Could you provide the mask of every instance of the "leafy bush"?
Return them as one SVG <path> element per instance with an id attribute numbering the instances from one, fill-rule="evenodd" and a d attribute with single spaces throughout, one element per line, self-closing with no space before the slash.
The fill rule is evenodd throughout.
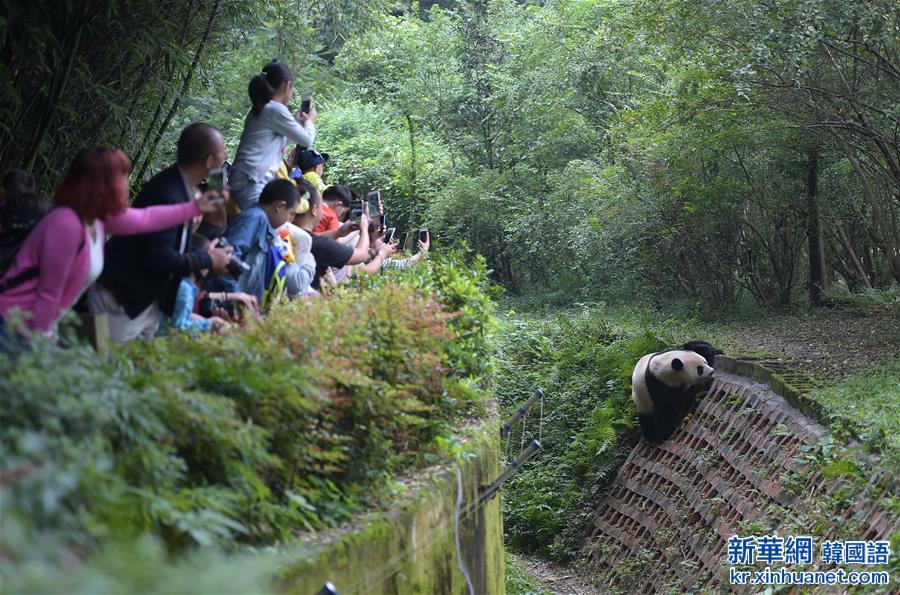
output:
<path id="1" fill-rule="evenodd" d="M 386 274 L 372 278 L 371 282 L 375 285 L 392 282 L 401 282 L 432 293 L 449 315 L 448 324 L 455 332 L 454 340 L 445 345 L 453 364 L 454 377 L 480 381 L 487 380 L 492 373 L 493 337 L 496 329 L 494 316 L 496 308 L 493 298 L 498 296 L 498 288 L 489 282 L 486 261 L 482 255 L 470 255 L 464 243 L 461 247 L 440 253 L 429 253 L 427 266 L 419 266 L 390 271 Z"/>
<path id="2" fill-rule="evenodd" d="M 525 469 L 508 482 L 503 491 L 507 539 L 512 548 L 561 560 L 569 559 L 576 554 L 593 512 L 603 497 L 617 470 L 637 440 L 636 419 L 630 396 L 630 376 L 635 363 L 643 354 L 658 350 L 672 342 L 650 332 L 627 330 L 612 325 L 601 310 L 587 309 L 580 312 L 568 312 L 549 319 L 521 319 L 504 321 L 498 348 L 498 369 L 496 389 L 504 416 L 508 416 L 529 397 L 533 388 L 542 388 L 546 394 L 543 423 L 538 422 L 539 405 L 533 406 L 524 423 L 526 439 L 540 435 L 544 452 L 527 463 Z M 507 448 L 511 457 L 518 453 L 522 427 L 516 425 Z"/>
<path id="3" fill-rule="evenodd" d="M 0 367 L 11 370 L 0 379 L 0 513 L 14 531 L 3 539 L 4 573 L 14 570 L 36 553 L 20 546 L 53 535 L 53 547 L 79 559 L 112 538 L 128 539 L 154 529 L 172 552 L 194 545 L 270 544 L 289 539 L 297 531 L 333 526 L 385 494 L 386 476 L 420 462 L 459 416 L 483 410 L 476 381 L 488 372 L 491 303 L 483 292 L 485 271 L 477 266 L 463 269 L 456 260 L 439 258 L 400 279 L 341 289 L 324 299 L 277 305 L 265 320 L 224 337 L 183 335 L 130 345 L 111 362 L 101 362 L 87 346 L 64 349 L 44 341 L 14 356 L 0 353 Z"/>

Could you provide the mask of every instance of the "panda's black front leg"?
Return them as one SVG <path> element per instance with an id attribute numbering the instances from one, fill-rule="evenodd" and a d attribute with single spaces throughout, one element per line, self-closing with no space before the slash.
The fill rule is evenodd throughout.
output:
<path id="1" fill-rule="evenodd" d="M 652 443 L 657 440 L 657 433 L 655 417 L 653 414 L 648 414 L 638 413 L 638 417 L 640 428 L 645 440 Z"/>
<path id="2" fill-rule="evenodd" d="M 663 442 L 669 438 L 674 432 L 678 426 L 681 420 L 681 412 L 679 409 L 679 403 L 670 401 L 656 408 L 655 413 L 655 434 L 657 442 Z"/>

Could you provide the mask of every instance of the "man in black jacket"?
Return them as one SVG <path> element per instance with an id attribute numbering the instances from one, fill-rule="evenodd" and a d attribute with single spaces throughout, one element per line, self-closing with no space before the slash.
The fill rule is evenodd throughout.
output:
<path id="1" fill-rule="evenodd" d="M 110 338 L 120 343 L 139 338 L 152 338 L 156 332 L 162 310 L 171 314 L 174 292 L 181 278 L 189 273 L 209 269 L 218 274 L 226 274 L 231 249 L 219 248 L 215 241 L 204 251 L 192 249 L 192 221 L 184 224 L 155 233 L 135 236 L 116 236 L 106 244 L 104 272 L 87 297 L 91 313 L 108 313 Z M 212 169 L 221 167 L 225 160 L 225 146 L 220 132 L 212 126 L 197 122 L 182 130 L 177 147 L 177 163 L 157 174 L 146 183 L 132 206 L 141 207 L 182 203 L 192 200 L 198 186 Z"/>

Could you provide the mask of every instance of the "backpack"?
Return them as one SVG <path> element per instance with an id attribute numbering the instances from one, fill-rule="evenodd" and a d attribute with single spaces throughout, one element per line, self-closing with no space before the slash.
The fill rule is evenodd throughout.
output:
<path id="1" fill-rule="evenodd" d="M 277 245 L 269 245 L 265 256 L 264 283 L 263 297 L 260 306 L 263 311 L 268 310 L 274 299 L 284 292 L 286 281 L 286 264 Z"/>
<path id="2" fill-rule="evenodd" d="M 19 251 L 31 232 L 36 226 L 40 219 L 36 219 L 31 225 L 6 229 L 0 232 L 0 279 L 2 279 L 14 263 Z M 40 272 L 39 267 L 32 267 L 21 272 L 17 275 L 0 283 L 0 294 L 39 276 Z M 84 234 L 76 252 L 76 256 L 80 253 L 85 243 Z"/>
<path id="3" fill-rule="evenodd" d="M 32 227 L 26 228 L 17 228 L 7 229 L 0 233 L 0 278 L 2 278 L 13 264 L 16 256 L 30 233 Z"/>

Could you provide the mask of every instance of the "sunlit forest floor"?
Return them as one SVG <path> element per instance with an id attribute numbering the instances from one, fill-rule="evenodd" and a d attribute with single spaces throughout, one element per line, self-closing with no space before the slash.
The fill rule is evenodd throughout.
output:
<path id="1" fill-rule="evenodd" d="M 900 307 L 884 305 L 861 308 L 836 308 L 777 313 L 752 319 L 745 319 L 727 323 L 698 323 L 698 330 L 708 329 L 711 334 L 721 338 L 726 347 L 736 352 L 759 352 L 789 360 L 793 366 L 824 380 L 836 380 L 864 370 L 875 364 L 888 361 L 900 356 Z"/>

